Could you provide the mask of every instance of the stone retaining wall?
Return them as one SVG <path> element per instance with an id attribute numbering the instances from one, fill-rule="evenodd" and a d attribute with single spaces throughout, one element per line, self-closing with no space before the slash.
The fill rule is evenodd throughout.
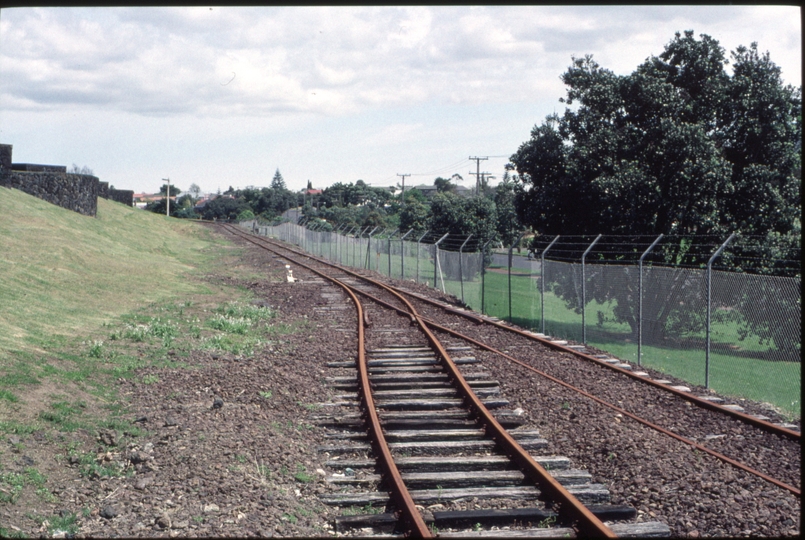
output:
<path id="1" fill-rule="evenodd" d="M 56 205 L 89 216 L 95 216 L 97 212 L 98 184 L 98 178 L 94 176 L 70 174 L 66 173 L 2 171 L 0 178 L 0 185 L 19 190 Z"/>
<path id="2" fill-rule="evenodd" d="M 12 163 L 12 145 L 0 144 L 0 186 L 14 188 L 61 207 L 89 216 L 95 216 L 97 212 L 97 197 L 101 197 L 128 205 L 133 206 L 133 191 L 110 188 L 108 182 L 100 182 L 97 177 L 90 175 L 67 173 L 64 166 Z"/>

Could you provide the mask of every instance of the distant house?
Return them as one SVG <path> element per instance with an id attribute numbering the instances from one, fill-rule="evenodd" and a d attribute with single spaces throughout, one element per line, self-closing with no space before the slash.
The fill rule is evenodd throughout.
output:
<path id="1" fill-rule="evenodd" d="M 218 197 L 216 195 L 210 195 L 199 198 L 194 206 L 194 211 L 199 212 L 204 209 L 207 204 L 208 203 Z"/>
<path id="2" fill-rule="evenodd" d="M 148 203 L 156 201 L 164 200 L 165 195 L 160 193 L 155 194 L 139 193 L 133 194 L 134 206 L 138 208 L 145 208 Z M 177 197 L 173 196 L 169 198 L 174 202 Z"/>

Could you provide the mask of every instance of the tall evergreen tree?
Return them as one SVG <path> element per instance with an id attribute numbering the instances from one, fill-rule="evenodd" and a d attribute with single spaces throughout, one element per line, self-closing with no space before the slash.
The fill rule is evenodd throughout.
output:
<path id="1" fill-rule="evenodd" d="M 272 179 L 270 187 L 275 190 L 287 190 L 286 185 L 284 180 L 278 168 L 277 168 L 275 173 Z"/>

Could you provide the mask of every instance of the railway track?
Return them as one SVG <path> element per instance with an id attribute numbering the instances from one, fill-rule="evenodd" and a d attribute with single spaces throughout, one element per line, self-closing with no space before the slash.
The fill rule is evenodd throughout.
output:
<path id="1" fill-rule="evenodd" d="M 320 420 L 333 428 L 334 444 L 321 449 L 336 457 L 373 455 L 377 459 L 333 459 L 328 463 L 353 472 L 331 477 L 332 484 L 346 487 L 347 491 L 323 497 L 324 502 L 347 507 L 393 507 L 399 515 L 386 512 L 339 520 L 338 527 L 363 525 L 426 537 L 446 527 L 461 527 L 469 522 L 479 532 L 493 524 L 509 522 L 509 526 L 526 523 L 534 526 L 518 527 L 518 534 L 542 534 L 555 522 L 551 535 L 580 535 L 598 537 L 665 535 L 670 531 L 663 523 L 622 523 L 607 526 L 598 518 L 633 518 L 635 509 L 608 505 L 609 494 L 605 486 L 592 483 L 589 473 L 569 468 L 568 460 L 553 456 L 541 458 L 547 467 L 557 467 L 552 474 L 530 454 L 548 446 L 536 430 L 522 426 L 517 412 L 504 409 L 509 402 L 498 397 L 500 387 L 481 371 L 470 370 L 465 378 L 458 366 L 478 363 L 472 356 L 453 356 L 471 350 L 467 347 L 444 346 L 429 330 L 414 307 L 401 296 L 374 284 L 357 284 L 354 277 L 331 269 L 326 279 L 332 279 L 352 301 L 358 313 L 358 360 L 330 364 L 334 368 L 353 370 L 354 374 L 332 378 L 331 383 L 350 391 L 332 404 L 349 412 L 330 414 Z M 362 288 L 361 294 L 384 294 L 407 310 L 405 315 L 388 315 L 388 309 L 377 303 L 365 309 L 352 290 Z M 450 503 L 469 501 L 470 505 L 451 512 L 432 511 Z M 287 250 L 281 255 L 323 277 L 325 273 L 288 256 Z M 378 344 L 367 348 L 364 341 L 367 326 L 373 335 L 366 340 Z M 376 466 L 382 475 L 363 472 Z M 384 326 L 369 321 L 384 320 Z"/>
<path id="2" fill-rule="evenodd" d="M 334 376 L 330 383 L 345 391 L 357 389 L 354 385 L 364 376 L 377 397 L 376 409 L 385 412 L 379 431 L 391 434 L 394 452 L 412 454 L 400 461 L 404 484 L 413 487 L 421 510 L 429 507 L 439 509 L 451 493 L 460 501 L 480 499 L 479 495 L 499 494 L 486 500 L 488 508 L 474 510 L 465 507 L 461 516 L 438 510 L 425 513 L 430 532 L 450 526 L 471 523 L 476 528 L 484 528 L 488 523 L 573 523 L 581 534 L 609 535 L 613 529 L 587 529 L 578 516 L 567 514 L 567 502 L 557 505 L 533 504 L 547 496 L 538 488 L 527 495 L 507 490 L 498 484 L 521 487 L 527 476 L 522 474 L 523 464 L 501 466 L 504 461 L 490 463 L 482 456 L 487 450 L 473 451 L 469 440 L 486 441 L 495 448 L 500 447 L 501 435 L 489 434 L 489 423 L 506 424 L 518 446 L 524 445 L 532 452 L 539 451 L 539 444 L 546 444 L 533 429 L 528 429 L 514 411 L 507 410 L 499 388 L 477 365 L 484 351 L 520 365 L 550 379 L 550 375 L 496 348 L 455 330 L 462 325 L 454 322 L 436 323 L 450 318 L 483 322 L 496 333 L 509 332 L 508 345 L 512 348 L 511 328 L 447 306 L 438 306 L 426 298 L 408 295 L 417 306 L 403 307 L 399 296 L 395 299 L 377 284 L 359 284 L 357 273 L 338 268 L 342 284 L 351 284 L 361 296 L 372 299 L 363 321 L 390 321 L 390 315 L 379 312 L 380 307 L 394 310 L 405 325 L 393 328 L 375 323 L 371 325 L 366 374 Z M 348 442 L 331 448 L 335 454 L 330 464 L 341 466 L 344 476 L 335 476 L 331 482 L 355 493 L 371 493 L 358 489 L 369 484 L 387 490 L 386 477 L 366 473 L 371 462 L 361 457 L 362 417 L 357 414 L 357 402 L 349 403 L 345 396 L 341 407 L 347 407 L 351 412 L 330 415 L 321 421 L 337 431 L 337 436 Z M 675 433 L 679 428 L 665 429 L 619 406 L 606 402 L 583 390 L 575 389 L 589 398 L 656 429 L 760 477 L 799 496 L 798 480 L 781 481 Z M 554 468 L 554 477 L 565 483 L 592 507 L 592 514 L 608 519 L 628 517 L 629 509 L 594 505 L 607 499 L 601 486 L 586 492 L 578 487 L 585 477 L 584 472 Z M 448 385 L 463 377 L 466 372 L 466 383 L 495 414 L 485 418 L 470 406 L 470 413 L 459 413 L 454 407 L 472 400 L 465 396 L 455 398 L 457 389 Z M 384 513 L 342 519 L 341 526 L 362 525 L 391 530 L 400 525 L 395 516 Z M 412 318 L 448 339 L 459 340 L 443 351 L 433 345 L 437 338 L 410 335 L 412 312 L 424 314 Z M 784 426 L 767 427 L 765 420 L 753 418 L 748 424 L 799 445 L 798 433 Z M 643 524 L 630 529 L 628 525 L 613 527 L 621 535 L 668 534 L 659 524 Z M 370 507 L 385 504 L 381 495 L 342 499 L 352 506 Z M 458 353 L 462 369 L 445 367 L 440 363 L 450 358 L 450 351 Z M 543 343 L 557 350 L 585 356 L 585 352 L 557 343 Z M 515 339 L 549 341 L 543 337 L 521 332 Z M 567 460 L 546 458 L 549 467 L 566 466 Z M 487 485 L 487 491 L 473 492 L 470 485 Z M 428 448 L 439 450 L 418 456 L 413 453 Z M 496 460 L 508 460 L 511 449 L 503 452 Z M 443 409 L 421 410 L 426 402 L 430 404 Z M 445 454 L 448 449 L 460 455 L 460 459 Z M 493 335 L 484 337 L 484 341 L 496 342 Z M 252 237 L 250 241 L 260 244 L 268 243 Z M 499 508 L 500 504 L 508 505 L 506 512 Z M 285 256 L 294 252 L 286 247 Z M 734 419 L 746 422 L 739 414 Z M 351 369 L 345 366 L 332 366 L 342 369 Z M 434 421 L 433 410 L 439 411 Z"/>

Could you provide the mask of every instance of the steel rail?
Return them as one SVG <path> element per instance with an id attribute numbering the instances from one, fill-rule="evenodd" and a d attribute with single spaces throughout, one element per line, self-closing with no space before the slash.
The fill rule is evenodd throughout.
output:
<path id="1" fill-rule="evenodd" d="M 726 407 L 672 387 L 638 375 L 630 371 L 605 362 L 593 356 L 554 342 L 550 340 L 502 323 L 490 320 L 485 317 L 449 306 L 445 306 L 439 302 L 414 293 L 408 293 L 420 300 L 471 320 L 479 324 L 488 324 L 509 331 L 538 342 L 551 348 L 574 355 L 620 373 L 634 379 L 671 393 L 695 404 L 700 407 L 728 415 L 766 431 L 784 436 L 797 441 L 801 441 L 801 433 Z"/>
<path id="2" fill-rule="evenodd" d="M 447 333 L 471 343 L 483 349 L 498 355 L 544 377 L 553 382 L 580 394 L 612 410 L 630 418 L 658 432 L 668 436 L 744 471 L 788 491 L 797 496 L 801 496 L 801 490 L 716 451 L 710 449 L 690 439 L 679 435 L 585 391 L 572 385 L 486 344 L 450 328 L 424 317 L 420 317 L 423 323 L 439 331 Z M 394 288 L 352 271 L 341 269 L 346 272 L 388 290 L 408 305 L 410 305 Z M 358 293 L 383 306 L 409 316 L 409 313 L 366 292 L 357 290 Z M 470 318 L 479 322 L 485 322 L 480 318 L 467 313 Z M 548 342 L 556 348 L 564 351 L 568 348 Z M 686 399 L 692 397 L 682 392 L 677 391 Z M 452 309 L 447 310 L 451 312 L 461 314 Z M 599 362 L 593 356 L 589 359 Z M 435 303 L 437 307 L 445 307 Z M 568 352 L 576 352 L 569 348 Z M 635 376 L 640 380 L 644 379 Z M 414 296 L 419 299 L 418 295 Z"/>
<path id="3" fill-rule="evenodd" d="M 608 527 L 552 476 L 505 430 L 472 390 L 449 354 L 430 329 L 416 309 L 403 295 L 387 285 L 347 269 L 335 267 L 346 273 L 369 282 L 385 290 L 396 297 L 406 305 L 408 313 L 383 301 L 379 303 L 414 318 L 442 360 L 465 403 L 482 425 L 485 431 L 518 466 L 527 477 L 546 495 L 559 504 L 558 515 L 563 522 L 573 523 L 580 533 L 586 537 L 607 538 L 616 538 L 614 532 Z M 299 253 L 284 247 L 282 248 L 330 266 L 336 266 L 304 253 Z M 243 233 L 241 237 L 257 244 Z M 309 266 L 295 262 L 310 270 Z M 369 295 L 356 289 L 359 294 Z M 325 274 L 314 270 L 319 276 Z M 342 287 L 347 286 L 339 281 Z"/>
<path id="4" fill-rule="evenodd" d="M 568 383 L 554 377 L 530 365 L 484 343 L 446 327 L 433 322 L 426 323 L 438 330 L 463 339 L 483 349 L 498 355 L 546 378 L 551 381 L 574 391 L 592 400 L 659 432 L 713 456 L 742 470 L 759 477 L 799 497 L 801 493 L 800 489 L 767 475 L 727 456 L 703 446 L 693 440 L 688 439 L 606 401 Z"/>
<path id="5" fill-rule="evenodd" d="M 358 314 L 357 321 L 358 343 L 359 394 L 368 420 L 368 426 L 373 449 L 378 457 L 380 464 L 391 484 L 391 495 L 397 506 L 412 535 L 418 538 L 433 538 L 432 533 L 425 523 L 401 477 L 385 438 L 376 409 L 370 386 L 365 351 L 365 314 L 357 296 L 349 286 L 339 280 L 305 264 L 273 251 L 279 255 L 339 286 L 345 291 L 355 305 Z M 237 230 L 224 225 L 225 229 L 263 249 L 270 249 Z"/>
<path id="6" fill-rule="evenodd" d="M 675 433 L 606 401 L 530 365 L 476 339 L 426 318 L 421 319 L 430 327 L 466 341 L 480 348 L 502 357 L 542 376 L 551 381 L 590 399 L 612 410 L 630 418 L 646 426 L 716 458 L 788 491 L 797 496 L 801 496 L 801 489 L 781 481 L 725 455 L 710 449 L 692 440 Z M 405 311 L 386 302 L 364 291 L 358 291 L 358 293 L 383 306 L 405 314 Z M 373 279 L 360 276 L 372 283 Z"/>

